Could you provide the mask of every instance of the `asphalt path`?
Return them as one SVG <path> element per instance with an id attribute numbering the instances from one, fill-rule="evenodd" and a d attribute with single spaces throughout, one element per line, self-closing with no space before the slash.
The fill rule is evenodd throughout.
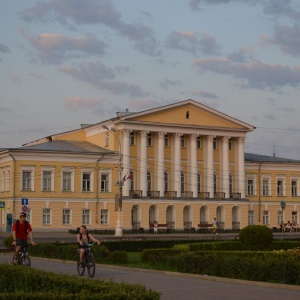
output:
<path id="1" fill-rule="evenodd" d="M 160 271 L 146 270 L 112 266 L 97 264 L 96 267 L 95 279 L 110 280 L 117 282 L 124 282 L 134 284 L 138 283 L 144 285 L 145 287 L 162 293 L 161 300 L 168 300 L 187 299 L 192 300 L 197 299 L 214 300 L 218 299 L 227 300 L 245 300 L 256 300 L 260 299 L 271 300 L 300 300 L 300 286 L 273 284 L 228 279 L 208 276 L 187 274 Z M 78 276 L 76 266 L 76 262 L 56 260 L 32 257 L 31 259 L 33 268 L 41 269 L 41 270 Z M 11 263 L 12 257 L 12 253 L 0 254 L 0 263 Z M 87 270 L 82 277 L 88 278 Z"/>

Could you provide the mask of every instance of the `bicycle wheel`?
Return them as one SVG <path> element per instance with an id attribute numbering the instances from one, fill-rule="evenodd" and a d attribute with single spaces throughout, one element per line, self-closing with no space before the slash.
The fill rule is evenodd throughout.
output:
<path id="1" fill-rule="evenodd" d="M 31 267 L 31 260 L 28 254 L 24 254 L 22 258 L 21 263 L 23 266 Z"/>
<path id="2" fill-rule="evenodd" d="M 13 256 L 12 260 L 12 264 L 15 265 L 20 265 L 21 264 L 20 261 L 20 257 L 18 253 L 17 258 L 17 262 L 15 262 L 15 258 L 14 257 L 16 256 Z"/>
<path id="3" fill-rule="evenodd" d="M 95 262 L 94 255 L 90 253 L 87 257 L 87 263 L 88 273 L 91 278 L 94 277 L 96 266 L 95 267 Z"/>
<path id="4" fill-rule="evenodd" d="M 77 271 L 79 276 L 82 276 L 84 274 L 85 268 L 85 266 L 84 262 L 82 266 L 80 266 L 80 258 L 78 255 L 77 266 Z"/>

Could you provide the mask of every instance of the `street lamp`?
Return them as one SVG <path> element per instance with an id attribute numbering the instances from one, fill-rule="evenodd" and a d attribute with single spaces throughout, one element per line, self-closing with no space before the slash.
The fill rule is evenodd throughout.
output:
<path id="1" fill-rule="evenodd" d="M 121 225 L 121 206 L 123 194 L 122 185 L 123 187 L 122 176 L 122 157 L 121 144 L 119 138 L 116 136 L 114 127 L 110 129 L 105 125 L 103 125 L 102 128 L 112 133 L 118 142 L 119 144 L 119 179 L 118 183 L 119 189 L 118 199 L 116 199 L 117 203 L 117 209 L 118 213 L 117 224 L 115 228 L 115 236 L 118 237 L 122 237 L 123 235 L 123 228 Z"/>
<path id="2" fill-rule="evenodd" d="M 281 223 L 282 227 L 281 225 L 282 229 L 282 241 L 283 239 L 283 225 L 284 227 L 283 218 L 283 212 L 286 207 L 286 202 L 285 201 L 281 201 L 280 204 L 282 211 L 282 225 Z"/>

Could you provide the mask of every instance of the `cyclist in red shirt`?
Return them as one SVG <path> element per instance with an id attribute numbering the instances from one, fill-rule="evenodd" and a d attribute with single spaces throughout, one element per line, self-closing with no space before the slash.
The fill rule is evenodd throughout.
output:
<path id="1" fill-rule="evenodd" d="M 31 242 L 32 246 L 36 245 L 33 240 L 32 229 L 30 223 L 26 221 L 26 213 L 22 212 L 20 215 L 20 219 L 18 221 L 14 222 L 12 230 L 13 237 L 13 241 L 12 246 L 13 244 L 16 248 L 14 256 L 14 260 L 17 256 L 17 255 L 21 250 L 21 246 L 23 245 L 27 246 L 27 242 L 28 236 L 29 235 Z"/>

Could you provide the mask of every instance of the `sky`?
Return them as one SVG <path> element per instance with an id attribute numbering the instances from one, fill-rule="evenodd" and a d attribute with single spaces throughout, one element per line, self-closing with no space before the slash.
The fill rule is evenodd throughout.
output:
<path id="1" fill-rule="evenodd" d="M 12 1 L 1 0 L 0 21 L 0 148 L 14 148 L 49 135 L 79 128 L 81 124 L 93 124 L 116 116 L 116 112 L 126 111 L 135 112 L 192 99 L 257 128 L 245 140 L 245 152 L 296 159 L 300 159 L 300 37 L 300 0 L 294 0 L 83 0 Z"/>

